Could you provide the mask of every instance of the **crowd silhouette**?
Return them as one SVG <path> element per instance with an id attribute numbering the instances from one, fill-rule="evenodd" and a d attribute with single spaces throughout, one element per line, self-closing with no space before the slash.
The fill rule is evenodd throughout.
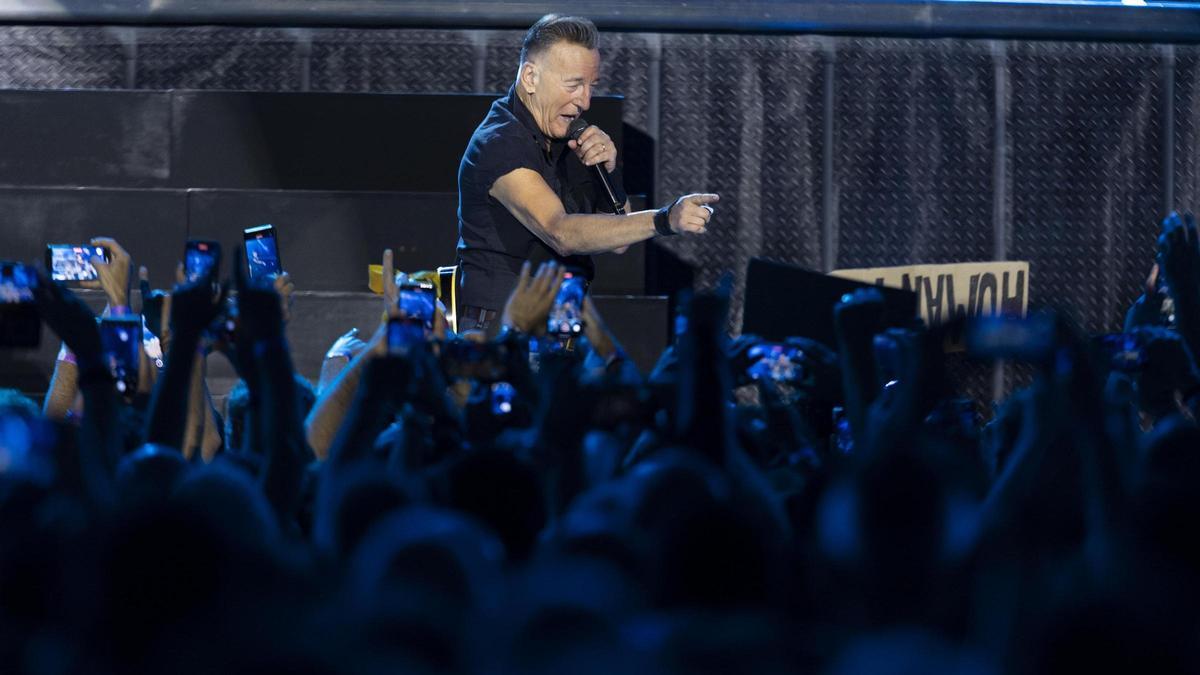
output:
<path id="1" fill-rule="evenodd" d="M 522 271 L 495 338 L 450 333 L 440 310 L 417 344 L 389 341 L 389 324 L 403 317 L 390 254 L 385 254 L 381 328 L 364 341 L 351 332 L 331 348 L 319 384 L 298 377 L 285 339 L 293 282 L 288 276 L 250 280 L 239 258 L 228 283 L 210 276 L 163 291 L 130 292 L 131 260 L 108 239 L 111 261 L 96 263 L 112 314 L 140 299 L 148 342 L 161 346 L 161 369 L 145 349 L 136 392 L 117 391 L 94 312 L 69 289 L 40 275 L 32 293 L 42 322 L 65 344 L 43 406 L 8 388 L 0 398 L 0 672 L 36 675 L 79 673 L 931 673 L 1198 672 L 1197 529 L 1200 518 L 1200 367 L 1200 233 L 1190 215 L 1165 219 L 1153 276 L 1116 337 L 1088 339 L 1063 312 L 959 325 L 971 357 L 1027 363 L 1033 382 L 990 412 L 966 400 L 945 367 L 946 327 L 883 328 L 879 294 L 861 290 L 832 307 L 838 349 L 797 337 L 778 345 L 728 333 L 728 290 L 698 292 L 682 298 L 676 339 L 647 377 L 636 370 L 590 300 L 584 301 L 584 337 L 557 341 L 545 329 L 564 271 L 552 264 Z M 204 383 L 204 358 L 222 352 L 242 379 L 219 412 Z"/>

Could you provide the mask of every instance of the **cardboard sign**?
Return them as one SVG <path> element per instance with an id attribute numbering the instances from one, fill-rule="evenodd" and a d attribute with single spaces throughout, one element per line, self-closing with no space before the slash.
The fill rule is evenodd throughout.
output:
<path id="1" fill-rule="evenodd" d="M 1029 262 L 1002 261 L 994 262 L 907 266 L 838 270 L 830 273 L 835 276 L 882 286 L 914 291 L 918 296 L 918 315 L 930 326 L 938 325 L 957 316 L 976 317 L 1000 314 L 1024 317 L 1027 311 L 1029 291 Z"/>

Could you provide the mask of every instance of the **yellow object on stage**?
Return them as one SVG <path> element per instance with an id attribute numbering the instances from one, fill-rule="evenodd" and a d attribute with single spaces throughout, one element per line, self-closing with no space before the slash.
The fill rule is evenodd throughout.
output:
<path id="1" fill-rule="evenodd" d="M 442 298 L 441 278 L 437 270 L 423 270 L 410 273 L 397 271 L 397 281 L 404 279 L 414 282 L 429 283 L 433 285 L 438 297 Z M 372 263 L 368 268 L 368 284 L 370 291 L 382 295 L 382 265 Z"/>

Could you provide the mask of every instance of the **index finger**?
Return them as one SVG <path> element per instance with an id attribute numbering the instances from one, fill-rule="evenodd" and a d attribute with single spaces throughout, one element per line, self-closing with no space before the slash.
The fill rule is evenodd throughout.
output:
<path id="1" fill-rule="evenodd" d="M 393 257 L 393 250 L 389 248 L 384 250 L 382 261 L 382 286 L 385 295 L 392 296 L 396 295 L 397 289 L 395 279 L 395 275 Z"/>
<path id="2" fill-rule="evenodd" d="M 701 205 L 716 203 L 720 200 L 720 196 L 715 193 L 700 193 L 687 196 L 687 200 L 692 204 Z"/>

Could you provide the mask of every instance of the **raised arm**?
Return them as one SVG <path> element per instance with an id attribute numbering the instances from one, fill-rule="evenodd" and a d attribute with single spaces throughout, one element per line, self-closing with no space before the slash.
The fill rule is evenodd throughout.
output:
<path id="1" fill-rule="evenodd" d="M 531 169 L 518 168 L 497 179 L 489 191 L 522 224 L 560 256 L 609 252 L 660 235 L 686 233 L 694 234 L 703 233 L 714 213 L 710 205 L 720 200 L 717 194 L 692 194 L 681 197 L 668 207 L 666 220 L 656 230 L 655 211 L 649 210 L 626 215 L 594 214 L 567 214 L 560 199 L 540 175 Z"/>
<path id="2" fill-rule="evenodd" d="M 39 275 L 35 296 L 39 312 L 45 322 L 75 354 L 78 366 L 78 387 L 84 398 L 84 414 L 81 425 L 80 462 L 85 487 L 94 503 L 107 504 L 111 499 L 111 480 L 119 458 L 121 443 L 119 408 L 112 377 L 103 361 L 100 335 L 93 312 L 68 289 Z"/>
<path id="3" fill-rule="evenodd" d="M 193 366 L 204 330 L 211 324 L 224 304 L 225 292 L 214 293 L 211 277 L 206 277 L 190 284 L 176 287 L 172 295 L 172 310 L 170 314 L 170 326 L 172 341 L 162 376 L 157 381 L 147 415 L 146 442 L 182 449 L 189 409 L 189 397 L 192 390 Z"/>
<path id="4" fill-rule="evenodd" d="M 392 249 L 386 249 L 383 254 L 382 264 L 383 304 L 383 315 L 384 321 L 371 339 L 328 384 L 320 388 L 318 398 L 304 422 L 304 428 L 307 442 L 317 458 L 323 460 L 327 458 L 335 437 L 354 399 L 366 361 L 385 339 L 386 318 L 399 299 L 399 290 L 396 285 Z M 326 377 L 323 368 L 322 381 Z"/>

